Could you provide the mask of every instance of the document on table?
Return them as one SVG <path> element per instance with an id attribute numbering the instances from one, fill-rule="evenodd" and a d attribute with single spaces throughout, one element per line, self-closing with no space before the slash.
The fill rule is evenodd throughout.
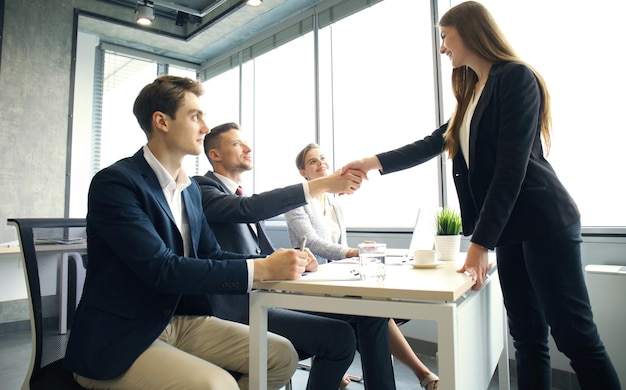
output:
<path id="1" fill-rule="evenodd" d="M 320 266 L 317 272 L 306 272 L 299 281 L 341 281 L 360 280 L 358 262 L 346 262 L 337 261 Z"/>

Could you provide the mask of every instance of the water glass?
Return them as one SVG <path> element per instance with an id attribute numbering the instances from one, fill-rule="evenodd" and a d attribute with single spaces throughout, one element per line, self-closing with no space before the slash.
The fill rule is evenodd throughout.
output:
<path id="1" fill-rule="evenodd" d="M 373 242 L 365 242 L 358 245 L 360 264 L 360 273 L 361 279 L 365 281 L 376 282 L 384 281 L 386 273 L 385 269 L 386 255 L 386 244 Z"/>

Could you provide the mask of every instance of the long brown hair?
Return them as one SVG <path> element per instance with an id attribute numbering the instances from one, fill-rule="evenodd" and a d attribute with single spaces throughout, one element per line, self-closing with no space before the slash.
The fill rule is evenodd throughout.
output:
<path id="1" fill-rule="evenodd" d="M 519 58 L 490 13 L 482 4 L 474 1 L 468 1 L 451 8 L 440 19 L 439 26 L 452 27 L 456 28 L 467 48 L 481 58 L 492 63 L 503 62 L 519 62 L 528 67 L 534 74 L 537 80 L 542 97 L 541 118 L 541 135 L 545 141 L 546 155 L 550 148 L 551 115 L 550 108 L 550 96 L 543 78 L 536 70 Z M 467 66 L 452 69 L 452 88 L 457 104 L 444 137 L 447 151 L 450 158 L 454 157 L 459 149 L 459 132 L 462 121 L 473 94 L 478 78 L 475 72 Z"/>

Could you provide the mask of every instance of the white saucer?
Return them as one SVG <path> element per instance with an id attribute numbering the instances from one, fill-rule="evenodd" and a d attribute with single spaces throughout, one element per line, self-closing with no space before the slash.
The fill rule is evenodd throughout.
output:
<path id="1" fill-rule="evenodd" d="M 431 264 L 412 264 L 413 268 L 420 269 L 427 269 L 436 268 L 444 262 L 440 261 L 436 261 L 435 263 Z"/>

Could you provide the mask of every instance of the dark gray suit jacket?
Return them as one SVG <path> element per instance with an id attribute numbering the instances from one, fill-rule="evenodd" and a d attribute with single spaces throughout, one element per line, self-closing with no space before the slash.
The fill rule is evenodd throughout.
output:
<path id="1" fill-rule="evenodd" d="M 204 176 L 195 176 L 194 179 L 200 184 L 204 214 L 222 249 L 228 251 L 251 254 L 251 257 L 259 257 L 273 253 L 274 249 L 264 230 L 262 221 L 306 204 L 303 186 L 299 184 L 289 186 L 249 196 L 238 196 L 232 193 L 214 173 L 210 171 Z M 214 316 L 247 324 L 249 320 L 249 295 L 216 294 L 208 296 Z M 248 223 L 257 223 L 258 238 L 251 229 Z"/>

